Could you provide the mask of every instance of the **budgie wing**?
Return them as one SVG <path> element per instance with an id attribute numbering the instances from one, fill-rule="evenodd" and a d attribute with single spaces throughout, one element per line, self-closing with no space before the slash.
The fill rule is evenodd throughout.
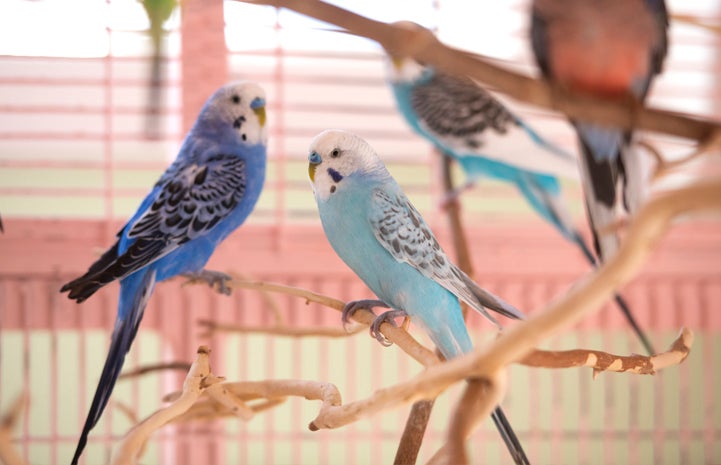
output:
<path id="1" fill-rule="evenodd" d="M 513 167 L 572 178 L 578 177 L 576 160 L 574 156 L 555 144 L 547 140 L 514 114 L 497 98 L 468 78 L 437 73 L 427 82 L 415 86 L 411 95 L 411 106 L 421 125 L 443 149 L 444 153 L 455 157 L 480 156 L 508 164 Z"/>
<path id="2" fill-rule="evenodd" d="M 153 203 L 131 226 L 127 233 L 128 238 L 136 240 L 120 258 L 123 263 L 123 268 L 131 272 L 168 253 L 184 243 L 206 234 L 238 205 L 244 195 L 246 182 L 245 161 L 235 155 L 220 154 L 210 158 L 203 165 L 191 164 L 179 165 L 175 172 L 168 172 L 161 178 L 156 186 L 158 193 Z"/>
<path id="3" fill-rule="evenodd" d="M 430 279 L 434 280 L 447 290 L 495 323 L 494 319 L 485 311 L 485 307 L 512 318 L 520 319 L 524 317 L 520 311 L 498 297 L 482 289 L 450 261 L 420 214 L 402 192 L 391 194 L 380 189 L 373 191 L 371 213 L 369 219 L 374 235 L 381 245 L 398 261 L 408 264 Z"/>
<path id="4" fill-rule="evenodd" d="M 81 302 L 105 284 L 128 275 L 166 255 L 188 241 L 206 234 L 235 208 L 244 196 L 246 182 L 245 161 L 235 155 L 219 154 L 209 158 L 206 163 L 200 164 L 176 162 L 164 173 L 153 189 L 150 200 L 142 204 L 148 206 L 126 225 L 123 232 L 132 242 L 124 253 L 118 254 L 118 242 L 92 266 L 86 274 L 66 284 L 61 290 L 70 292 L 69 297 Z"/>
<path id="5" fill-rule="evenodd" d="M 469 79 L 437 73 L 428 82 L 415 87 L 411 100 L 412 107 L 419 118 L 428 128 L 440 137 L 452 137 L 460 139 L 470 148 L 476 148 L 482 145 L 481 137 L 483 133 L 492 130 L 498 133 L 506 133 L 511 125 L 516 124 L 516 118 L 493 96 Z"/>

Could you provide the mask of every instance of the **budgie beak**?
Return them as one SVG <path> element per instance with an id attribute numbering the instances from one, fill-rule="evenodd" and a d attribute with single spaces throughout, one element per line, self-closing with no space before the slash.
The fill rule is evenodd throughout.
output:
<path id="1" fill-rule="evenodd" d="M 316 151 L 310 153 L 309 158 L 309 165 L 308 169 L 309 175 L 311 182 L 315 182 L 314 181 L 315 172 L 317 167 L 322 161 L 321 157 Z"/>
<path id="2" fill-rule="evenodd" d="M 394 68 L 397 72 L 400 72 L 403 66 L 404 60 L 404 59 L 400 57 L 392 56 L 391 58 L 391 62 Z"/>
<path id="3" fill-rule="evenodd" d="M 260 126 L 264 127 L 266 120 L 265 104 L 266 105 L 265 99 L 258 97 L 251 102 L 250 106 L 253 111 L 256 115 L 259 121 Z"/>

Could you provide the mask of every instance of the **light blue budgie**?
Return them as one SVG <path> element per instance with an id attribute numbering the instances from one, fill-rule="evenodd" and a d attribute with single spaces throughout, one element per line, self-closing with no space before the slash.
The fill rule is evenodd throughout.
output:
<path id="1" fill-rule="evenodd" d="M 560 232 L 566 239 L 577 245 L 591 265 L 597 264 L 594 255 L 575 226 L 563 199 L 558 176 L 578 178 L 578 167 L 575 158 L 544 139 L 488 92 L 468 78 L 440 73 L 429 66 L 424 66 L 409 58 L 389 58 L 390 83 L 399 110 L 413 130 L 429 141 L 443 153 L 455 159 L 462 168 L 468 180 L 467 186 L 484 177 L 500 180 L 514 184 L 533 209 Z M 615 296 L 616 303 L 646 349 L 653 354 L 653 348 L 622 297 Z"/>
<path id="2" fill-rule="evenodd" d="M 194 125 L 185 139 L 176 159 L 161 177 L 134 215 L 118 234 L 118 241 L 94 263 L 84 275 L 64 285 L 60 292 L 69 291 L 69 298 L 82 302 L 103 286 L 115 280 L 120 280 L 120 293 L 117 317 L 107 358 L 72 463 L 76 464 L 85 446 L 89 432 L 98 421 L 106 405 L 142 318 L 144 310 L 156 283 L 180 274 L 193 274 L 224 283 L 225 275 L 202 269 L 219 243 L 244 222 L 253 209 L 261 192 L 265 177 L 267 137 L 264 90 L 255 83 L 238 82 L 226 85 L 215 92 L 204 105 Z"/>
<path id="3" fill-rule="evenodd" d="M 344 321 L 357 308 L 386 307 L 393 308 L 378 317 L 370 330 L 383 343 L 379 328 L 381 323 L 405 315 L 427 332 L 444 357 L 450 359 L 472 350 L 472 343 L 466 328 L 459 301 L 463 300 L 499 327 L 498 322 L 487 312 L 486 307 L 510 318 L 521 319 L 523 314 L 505 301 L 482 289 L 449 260 L 418 211 L 414 208 L 372 148 L 361 138 L 343 131 L 329 130 L 318 135 L 310 145 L 309 174 L 325 234 L 336 253 L 366 284 L 380 300 L 365 300 L 349 303 L 344 311 Z M 499 405 L 491 415 L 516 463 L 527 463 L 524 451 Z"/>

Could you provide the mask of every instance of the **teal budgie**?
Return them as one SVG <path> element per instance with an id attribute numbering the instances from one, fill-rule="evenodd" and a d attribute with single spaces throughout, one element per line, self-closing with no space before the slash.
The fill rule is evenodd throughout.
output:
<path id="1" fill-rule="evenodd" d="M 254 82 L 237 82 L 221 87 L 207 101 L 184 141 L 175 160 L 162 175 L 135 213 L 117 235 L 118 239 L 83 275 L 64 285 L 60 292 L 69 292 L 68 297 L 81 303 L 102 287 L 116 280 L 120 281 L 120 293 L 116 320 L 105 364 L 72 461 L 77 464 L 91 430 L 99 420 L 110 396 L 156 283 L 181 274 L 194 274 L 224 284 L 225 274 L 202 270 L 216 247 L 231 233 L 242 224 L 253 210 L 263 187 L 266 168 L 267 133 L 264 90 Z"/>
<path id="2" fill-rule="evenodd" d="M 318 135 L 310 146 L 309 173 L 323 228 L 332 247 L 339 256 L 366 284 L 380 300 L 364 300 L 348 303 L 343 313 L 344 322 L 358 308 L 386 307 L 392 309 L 380 315 L 371 326 L 371 333 L 383 343 L 379 328 L 384 321 L 393 322 L 393 318 L 405 316 L 425 330 L 444 357 L 449 359 L 471 351 L 473 347 L 462 314 L 459 298 L 500 328 L 499 323 L 488 313 L 487 308 L 509 318 L 522 319 L 524 314 L 500 298 L 481 288 L 452 263 L 417 210 L 413 206 L 369 144 L 359 137 L 344 131 L 328 130 Z M 527 456 L 499 405 L 493 412 L 492 417 L 516 463 L 528 463 Z"/>
<path id="3" fill-rule="evenodd" d="M 399 111 L 412 129 L 460 165 L 470 185 L 483 178 L 495 179 L 514 185 L 532 208 L 565 238 L 577 246 L 590 264 L 595 265 L 597 260 L 575 225 L 564 200 L 558 176 L 577 179 L 579 175 L 575 158 L 545 139 L 491 94 L 467 77 L 446 74 L 408 58 L 389 57 L 389 80 Z M 654 352 L 648 338 L 639 325 L 625 300 L 617 294 L 615 302 L 649 354 Z"/>

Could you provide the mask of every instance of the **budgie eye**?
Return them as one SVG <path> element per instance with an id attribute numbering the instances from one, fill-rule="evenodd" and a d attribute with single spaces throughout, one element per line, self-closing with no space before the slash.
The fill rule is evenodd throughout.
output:
<path id="1" fill-rule="evenodd" d="M 232 97 L 232 102 L 235 104 L 239 104 L 241 100 L 239 96 L 236 94 L 235 93 Z"/>
<path id="2" fill-rule="evenodd" d="M 340 154 L 340 151 L 338 149 L 334 149 L 331 153 L 331 157 L 333 158 L 337 158 Z"/>

